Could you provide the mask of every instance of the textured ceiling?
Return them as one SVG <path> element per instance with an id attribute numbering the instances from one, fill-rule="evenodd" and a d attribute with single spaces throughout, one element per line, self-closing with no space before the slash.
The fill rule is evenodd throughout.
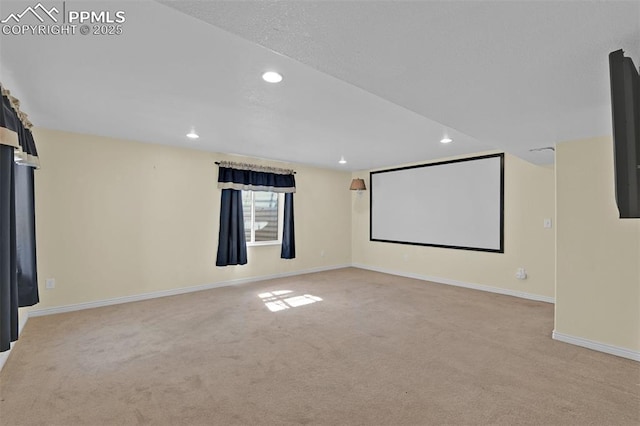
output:
<path id="1" fill-rule="evenodd" d="M 622 48 L 640 64 L 640 1 L 615 2 L 557 1 L 364 1 L 323 2 L 319 1 L 235 2 L 163 1 L 163 3 L 308 65 L 429 118 L 535 162 L 546 162 L 553 157 L 538 153 L 530 154 L 529 149 L 553 145 L 558 141 L 611 134 L 607 53 Z"/>
<path id="2" fill-rule="evenodd" d="M 554 160 L 550 152 L 532 153 L 528 149 L 554 145 L 557 141 L 611 134 L 607 53 L 622 47 L 640 65 L 640 2 L 344 2 L 170 2 L 138 1 L 67 1 L 65 6 L 97 10 L 125 10 L 127 18 L 122 36 L 0 36 L 0 78 L 20 99 L 36 125 L 49 128 L 352 170 L 373 168 L 497 149 L 505 150 L 539 164 Z M 259 77 L 267 68 L 283 72 L 285 79 L 280 85 L 267 85 Z M 1 1 L 0 19 L 34 3 Z M 198 141 L 188 140 L 184 135 L 193 127 L 202 135 Z M 447 132 L 456 140 L 447 146 L 437 142 Z M 348 161 L 343 167 L 336 162 L 343 154 Z M 62 1 L 42 1 L 49 7 Z"/>

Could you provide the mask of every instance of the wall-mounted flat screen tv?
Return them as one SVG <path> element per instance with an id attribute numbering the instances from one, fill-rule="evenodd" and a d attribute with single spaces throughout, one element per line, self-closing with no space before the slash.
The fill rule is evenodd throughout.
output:
<path id="1" fill-rule="evenodd" d="M 640 78 L 639 73 L 631 58 L 624 56 L 623 49 L 609 53 L 612 116 L 614 148 L 615 194 L 620 218 L 640 218 Z"/>

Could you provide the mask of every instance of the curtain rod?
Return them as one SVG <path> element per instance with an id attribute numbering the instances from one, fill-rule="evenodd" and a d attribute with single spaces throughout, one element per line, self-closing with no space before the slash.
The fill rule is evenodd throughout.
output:
<path id="1" fill-rule="evenodd" d="M 275 167 L 266 166 L 254 165 L 250 165 L 257 168 L 270 169 L 283 171 L 290 171 L 288 170 L 290 169 L 273 168 Z M 249 164 L 233 163 L 240 166 L 243 165 L 247 165 Z M 218 161 L 215 162 L 216 165 L 220 165 L 222 163 Z M 293 170 L 290 170 L 293 174 L 297 174 L 297 172 Z M 229 162 L 227 163 L 231 163 L 233 162 Z"/>

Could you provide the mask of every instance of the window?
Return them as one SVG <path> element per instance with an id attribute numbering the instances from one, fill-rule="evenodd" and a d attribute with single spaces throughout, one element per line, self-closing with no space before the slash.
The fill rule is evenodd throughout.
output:
<path id="1" fill-rule="evenodd" d="M 242 191 L 243 210 L 245 233 L 247 245 L 260 245 L 277 244 L 281 243 L 282 226 L 284 206 L 281 194 L 270 192 Z"/>

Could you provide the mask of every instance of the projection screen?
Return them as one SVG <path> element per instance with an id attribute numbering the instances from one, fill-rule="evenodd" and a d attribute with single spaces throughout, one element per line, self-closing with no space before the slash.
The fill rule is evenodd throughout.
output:
<path id="1" fill-rule="evenodd" d="M 503 253 L 504 249 L 504 154 L 494 154 L 484 156 L 385 170 L 370 172 L 370 240 L 384 242 Z"/>

